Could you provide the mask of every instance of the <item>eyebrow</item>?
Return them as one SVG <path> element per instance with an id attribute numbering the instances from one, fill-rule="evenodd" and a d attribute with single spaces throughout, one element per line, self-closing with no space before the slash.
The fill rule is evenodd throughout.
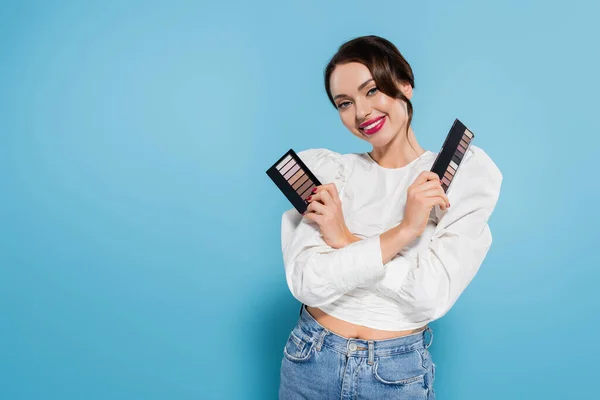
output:
<path id="1" fill-rule="evenodd" d="M 368 83 L 374 80 L 372 78 L 362 83 L 358 88 L 359 91 L 363 89 Z M 339 94 L 334 97 L 334 100 L 341 97 L 350 97 L 344 94 Z"/>

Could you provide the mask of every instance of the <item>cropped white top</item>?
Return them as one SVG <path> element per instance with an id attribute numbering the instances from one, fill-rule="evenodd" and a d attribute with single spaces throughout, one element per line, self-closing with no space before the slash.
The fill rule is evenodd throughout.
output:
<path id="1" fill-rule="evenodd" d="M 328 246 L 322 238 L 317 224 L 303 217 L 293 208 L 283 213 L 281 228 L 282 251 L 287 284 L 293 296 L 302 303 L 319 308 L 328 314 L 351 323 L 382 330 L 406 330 L 418 328 L 443 316 L 450 309 L 478 271 L 492 243 L 488 220 L 497 202 L 503 177 L 497 166 L 481 148 L 470 145 L 447 193 L 451 207 L 443 212 L 437 205 L 423 234 L 400 251 L 392 260 L 383 265 L 379 235 L 402 222 L 408 187 L 423 170 L 430 170 L 438 153 L 427 151 L 404 167 L 392 169 L 380 166 L 366 153 L 340 154 L 327 149 L 310 149 L 299 152 L 298 156 L 322 183 L 334 183 L 338 190 L 347 227 L 353 235 L 362 239 L 337 250 Z"/>

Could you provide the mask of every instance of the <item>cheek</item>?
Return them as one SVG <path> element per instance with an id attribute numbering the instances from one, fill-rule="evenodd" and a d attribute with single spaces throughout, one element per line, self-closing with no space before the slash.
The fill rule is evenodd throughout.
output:
<path id="1" fill-rule="evenodd" d="M 398 114 L 397 101 L 389 97 L 384 95 L 380 95 L 375 99 L 372 104 L 374 108 L 375 108 L 381 112 L 387 114 L 391 116 Z"/>
<path id="2" fill-rule="evenodd" d="M 393 105 L 393 99 L 387 96 L 382 93 L 378 93 L 380 94 L 374 99 L 374 105 L 378 107 L 387 108 L 389 108 L 392 103 Z"/>
<path id="3" fill-rule="evenodd" d="M 407 117 L 406 107 L 405 103 L 399 100 L 393 100 L 395 101 L 387 102 L 386 105 L 387 113 L 396 120 L 404 121 Z"/>

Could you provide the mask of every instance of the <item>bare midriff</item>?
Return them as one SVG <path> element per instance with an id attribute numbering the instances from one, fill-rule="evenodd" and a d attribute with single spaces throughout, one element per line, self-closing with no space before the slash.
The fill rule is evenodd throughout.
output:
<path id="1" fill-rule="evenodd" d="M 361 325 L 354 324 L 337 318 L 330 315 L 315 307 L 306 306 L 306 309 L 317 322 L 330 331 L 346 338 L 350 338 L 366 340 L 379 340 L 396 338 L 417 333 L 426 329 L 426 325 L 417 329 L 397 331 L 381 330 L 371 328 Z"/>

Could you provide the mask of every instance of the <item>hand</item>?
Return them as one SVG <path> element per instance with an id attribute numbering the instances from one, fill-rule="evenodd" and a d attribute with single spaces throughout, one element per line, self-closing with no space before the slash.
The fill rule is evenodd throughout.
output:
<path id="1" fill-rule="evenodd" d="M 446 210 L 450 205 L 449 201 L 441 185 L 441 181 L 439 177 L 436 173 L 429 171 L 423 171 L 415 180 L 411 186 L 409 186 L 407 194 L 407 200 L 404 211 L 404 217 L 400 225 L 404 227 L 416 237 L 420 236 L 425 229 L 429 219 L 430 213 L 434 206 L 438 205 L 442 210 Z"/>
<path id="2" fill-rule="evenodd" d="M 332 183 L 323 185 L 313 188 L 313 194 L 306 199 L 310 202 L 306 211 L 303 215 L 306 218 L 317 223 L 319 227 L 321 234 L 328 245 L 334 248 L 341 248 L 352 242 L 351 238 L 352 234 L 346 226 L 342 210 L 342 204 L 336 186 Z"/>

